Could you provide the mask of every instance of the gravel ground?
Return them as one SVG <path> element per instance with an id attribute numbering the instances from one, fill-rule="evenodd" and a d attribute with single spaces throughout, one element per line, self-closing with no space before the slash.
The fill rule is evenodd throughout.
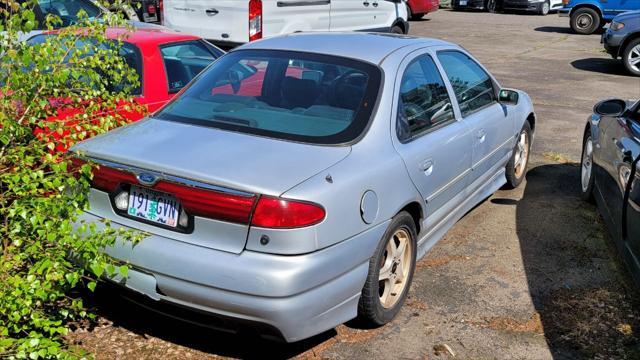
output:
<path id="1" fill-rule="evenodd" d="M 108 289 L 88 298 L 101 314 L 100 324 L 90 330 L 79 330 L 69 336 L 69 341 L 94 353 L 97 358 L 184 358 L 203 359 L 223 357 L 246 358 L 258 357 L 281 358 L 287 357 L 344 359 L 511 358 L 515 359 L 616 358 L 640 358 L 638 339 L 640 316 L 639 298 L 617 257 L 602 223 L 593 206 L 581 202 L 578 196 L 580 143 L 585 120 L 597 100 L 609 97 L 640 98 L 640 79 L 625 75 L 623 66 L 602 52 L 598 35 L 586 36 L 572 35 L 568 29 L 568 20 L 555 15 L 495 14 L 441 10 L 411 25 L 411 34 L 440 38 L 461 44 L 483 62 L 504 86 L 526 90 L 533 99 L 539 119 L 532 160 L 526 182 L 518 190 L 499 191 L 464 217 L 418 265 L 408 300 L 398 317 L 385 327 L 369 330 L 350 323 L 300 343 L 285 344 L 263 340 L 251 335 L 231 335 L 180 322 L 130 305 Z"/>

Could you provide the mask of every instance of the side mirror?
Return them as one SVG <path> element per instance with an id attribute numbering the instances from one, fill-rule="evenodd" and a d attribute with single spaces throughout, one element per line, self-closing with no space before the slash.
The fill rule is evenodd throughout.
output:
<path id="1" fill-rule="evenodd" d="M 517 91 L 506 89 L 501 89 L 499 93 L 499 97 L 498 99 L 500 103 L 504 104 L 513 105 L 517 105 L 519 100 L 519 95 Z"/>
<path id="2" fill-rule="evenodd" d="M 610 99 L 599 102 L 594 106 L 593 111 L 595 113 L 602 116 L 609 116 L 616 117 L 621 116 L 625 113 L 627 109 L 627 105 L 626 101 L 619 99 Z"/>

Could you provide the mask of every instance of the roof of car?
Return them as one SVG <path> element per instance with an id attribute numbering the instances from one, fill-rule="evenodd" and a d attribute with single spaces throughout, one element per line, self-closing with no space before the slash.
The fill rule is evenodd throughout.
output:
<path id="1" fill-rule="evenodd" d="M 243 45 L 239 49 L 267 49 L 278 50 L 301 51 L 333 55 L 365 60 L 372 63 L 378 64 L 382 62 L 386 56 L 401 48 L 412 45 L 420 44 L 425 46 L 452 45 L 451 43 L 436 39 L 381 33 L 351 32 L 308 32 L 306 33 L 297 33 L 265 39 Z"/>
<path id="2" fill-rule="evenodd" d="M 107 29 L 107 38 L 114 39 L 122 35 L 126 35 L 125 41 L 133 44 L 150 43 L 159 44 L 180 41 L 196 40 L 201 38 L 200 37 L 183 33 L 173 31 L 166 28 L 136 28 L 132 30 L 124 27 L 113 27 Z"/>

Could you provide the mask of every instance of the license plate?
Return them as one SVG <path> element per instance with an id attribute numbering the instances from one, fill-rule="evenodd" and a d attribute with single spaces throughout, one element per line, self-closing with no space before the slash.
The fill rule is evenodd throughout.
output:
<path id="1" fill-rule="evenodd" d="M 466 6 L 467 4 L 467 0 L 460 0 L 459 3 L 460 6 Z"/>
<path id="2" fill-rule="evenodd" d="M 180 205 L 177 199 L 172 195 L 132 185 L 129 194 L 128 214 L 131 216 L 171 227 L 176 227 L 180 209 Z"/>

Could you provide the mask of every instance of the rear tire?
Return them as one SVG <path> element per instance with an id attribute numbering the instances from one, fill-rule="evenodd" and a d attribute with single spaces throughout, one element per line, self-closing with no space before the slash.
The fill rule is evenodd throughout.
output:
<path id="1" fill-rule="evenodd" d="M 416 226 L 411 215 L 404 211 L 395 216 L 379 243 L 369 263 L 369 272 L 358 305 L 358 317 L 365 325 L 374 326 L 380 326 L 389 322 L 397 315 L 405 300 L 410 287 L 415 268 L 417 248 L 416 235 Z"/>
<path id="2" fill-rule="evenodd" d="M 540 4 L 538 11 L 538 15 L 544 16 L 548 15 L 548 14 L 550 10 L 550 5 L 549 1 L 545 1 L 545 2 Z"/>
<path id="3" fill-rule="evenodd" d="M 519 186 L 525 177 L 527 166 L 529 162 L 531 141 L 531 128 L 529 122 L 526 120 L 519 135 L 511 157 L 506 167 L 506 181 L 507 179 L 506 188 L 513 189 Z"/>
<path id="4" fill-rule="evenodd" d="M 590 8 L 579 8 L 571 14 L 570 22 L 570 26 L 573 31 L 579 34 L 586 35 L 591 34 L 600 29 L 602 21 L 599 14 L 594 10 Z"/>
<path id="5" fill-rule="evenodd" d="M 396 25 L 391 28 L 390 33 L 394 34 L 398 34 L 403 35 L 404 33 L 403 29 L 400 27 Z"/>
<path id="6" fill-rule="evenodd" d="M 623 63 L 627 70 L 632 74 L 636 76 L 640 76 L 640 38 L 633 40 L 627 45 L 623 51 L 622 56 Z"/>

